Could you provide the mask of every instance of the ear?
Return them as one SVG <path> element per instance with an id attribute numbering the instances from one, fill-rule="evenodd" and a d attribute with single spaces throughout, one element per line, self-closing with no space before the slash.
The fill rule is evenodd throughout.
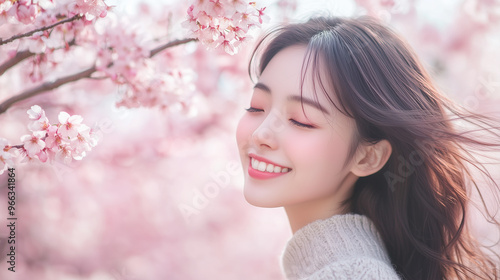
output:
<path id="1" fill-rule="evenodd" d="M 389 141 L 385 140 L 381 140 L 374 144 L 370 143 L 364 143 L 359 146 L 355 156 L 355 160 L 351 169 L 352 173 L 359 177 L 363 177 L 371 175 L 379 171 L 385 164 L 389 158 L 392 152 L 392 147 Z"/>

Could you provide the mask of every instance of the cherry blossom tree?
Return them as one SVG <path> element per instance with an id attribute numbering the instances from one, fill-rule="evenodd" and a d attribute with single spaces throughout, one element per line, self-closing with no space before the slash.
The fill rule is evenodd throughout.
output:
<path id="1" fill-rule="evenodd" d="M 234 137 L 236 122 L 247 104 L 251 88 L 246 67 L 258 30 L 270 20 L 291 21 L 313 1 L 261 1 L 213 0 L 179 1 L 167 6 L 151 3 L 137 5 L 130 14 L 121 9 L 126 1 L 78 0 L 0 1 L 0 170 L 5 170 L 0 179 L 0 219 L 7 222 L 7 167 L 16 167 L 16 272 L 9 272 L 10 232 L 6 226 L 0 227 L 0 279 L 282 279 L 278 257 L 289 235 L 285 215 L 278 209 L 257 209 L 246 204 L 241 193 L 242 178 Z M 498 43 L 498 3 L 484 0 L 459 2 L 435 19 L 428 16 L 440 6 L 425 9 L 424 1 L 364 1 L 358 0 L 345 9 L 339 1 L 322 1 L 319 8 L 329 7 L 331 14 L 369 14 L 380 18 L 402 33 L 410 41 L 442 88 L 456 101 L 475 111 L 490 113 L 498 104 L 500 85 Z"/>
<path id="2" fill-rule="evenodd" d="M 157 168 L 172 168 L 158 162 L 175 156 L 181 150 L 176 142 L 195 137 L 206 138 L 208 128 L 224 128 L 223 112 L 207 111 L 214 104 L 226 105 L 232 101 L 215 90 L 224 71 L 227 80 L 243 75 L 244 64 L 235 65 L 238 51 L 250 37 L 248 31 L 266 21 L 265 8 L 254 2 L 228 1 L 206 1 L 200 10 L 201 3 L 180 3 L 157 11 L 145 4 L 141 5 L 133 20 L 117 13 L 104 1 L 2 1 L 0 13 L 2 26 L 0 31 L 1 47 L 0 135 L 2 171 L 9 167 L 16 167 L 16 214 L 19 218 L 15 232 L 17 257 L 14 264 L 3 262 L 0 279 L 66 279 L 70 278 L 155 279 L 196 279 L 207 273 L 215 275 L 218 269 L 202 262 L 203 271 L 187 269 L 189 263 L 195 264 L 197 256 L 183 253 L 190 242 L 198 242 L 199 231 L 215 225 L 200 219 L 189 228 L 175 201 L 150 200 L 131 185 L 143 185 L 123 174 L 132 174 L 142 168 L 127 171 L 124 162 L 141 158 L 147 161 L 142 172 L 152 179 L 150 186 L 153 193 L 164 172 Z M 234 205 L 232 214 L 224 218 L 226 222 L 218 221 L 219 227 L 232 221 L 243 232 L 244 224 L 236 222 L 246 211 L 243 203 L 231 202 L 238 191 L 234 189 L 218 198 Z M 129 112 L 136 118 L 147 118 L 152 134 L 124 123 Z M 116 119 L 115 108 L 108 115 L 93 109 L 103 104 L 128 110 Z M 2 229 L 0 233 L 0 252 L 10 251 L 8 240 L 12 233 Z M 195 254 L 214 254 L 211 239 L 208 235 Z M 169 252 L 180 252 L 178 257 L 166 257 L 164 268 L 156 267 L 154 259 Z M 199 202 L 191 198 L 192 192 L 173 191 L 174 196 L 185 195 L 186 203 Z M 276 271 L 266 269 L 254 279 L 267 275 L 276 275 Z M 102 188 L 101 196 L 94 193 L 101 184 L 110 184 L 110 188 Z M 233 246 L 229 241 L 220 240 L 219 245 L 225 248 Z M 141 229 L 129 231 L 134 223 L 144 223 Z M 113 134 L 125 127 L 132 135 Z M 209 178 L 195 176 L 201 185 Z M 98 237 L 93 245 L 87 242 L 91 236 Z M 228 280 L 242 272 L 227 273 Z M 165 177 L 167 186 L 177 183 Z M 170 225 L 177 224 L 178 230 L 169 230 Z M 2 191 L 1 207 L 7 198 Z M 153 263 L 153 270 L 149 269 L 145 262 Z M 249 83 L 232 87 L 238 90 Z M 108 169 L 106 176 L 96 174 Z M 150 220 L 145 217 L 151 214 L 157 217 Z M 183 235 L 189 243 L 178 240 Z M 3 253 L 2 260 L 12 260 Z M 143 236 L 143 228 L 151 233 Z M 42 219 L 50 226 L 41 226 Z"/>
<path id="3" fill-rule="evenodd" d="M 104 19 L 112 8 L 102 0 L 54 1 L 29 1 L 2 1 L 0 13 L 2 22 L 10 27 L 9 38 L 0 40 L 1 45 L 11 44 L 6 60 L 0 67 L 0 73 L 4 73 L 24 60 L 29 59 L 30 65 L 26 76 L 34 86 L 8 98 L 0 104 L 0 114 L 18 102 L 57 88 L 63 85 L 87 78 L 94 79 L 107 79 L 118 85 L 122 85 L 125 89 L 117 105 L 130 108 L 139 107 L 156 107 L 167 109 L 178 106 L 185 110 L 189 105 L 193 91 L 194 71 L 188 67 L 181 68 L 173 67 L 156 71 L 158 67 L 152 58 L 166 49 L 198 40 L 212 50 L 220 46 L 230 55 L 237 53 L 239 46 L 250 38 L 247 34 L 249 29 L 260 26 L 267 17 L 264 12 L 265 7 L 257 7 L 256 2 L 234 1 L 195 1 L 187 8 L 187 18 L 183 23 L 187 30 L 186 38 L 172 40 L 153 48 L 145 35 L 140 33 L 129 25 L 116 21 Z M 11 153 L 0 161 L 0 174 L 6 169 L 13 159 L 20 155 L 23 162 L 37 160 L 44 162 L 59 159 L 67 163 L 73 159 L 80 160 L 97 142 L 97 134 L 86 125 L 82 124 L 81 115 L 70 116 L 65 111 L 59 114 L 59 124 L 52 128 L 40 106 L 35 105 L 28 112 L 30 118 L 36 120 L 35 126 L 42 125 L 46 128 L 30 128 L 32 135 L 21 136 L 21 145 L 6 145 L 2 148 L 4 153 Z M 63 67 L 57 57 L 68 56 L 70 52 L 75 52 L 80 48 L 84 48 L 87 56 L 93 57 L 93 65 L 73 75 L 55 78 L 47 75 L 59 72 Z M 48 140 L 53 145 L 46 145 Z"/>

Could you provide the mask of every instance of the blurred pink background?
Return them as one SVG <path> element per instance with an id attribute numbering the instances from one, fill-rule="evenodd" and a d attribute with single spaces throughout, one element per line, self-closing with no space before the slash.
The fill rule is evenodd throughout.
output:
<path id="1" fill-rule="evenodd" d="M 0 116 L 0 136 L 17 145 L 20 136 L 28 133 L 26 112 L 34 103 L 43 106 L 50 120 L 56 120 L 59 111 L 82 115 L 85 123 L 100 131 L 101 141 L 84 159 L 68 165 L 33 163 L 16 165 L 16 273 L 9 272 L 6 261 L 8 228 L 0 225 L 0 279 L 80 280 L 196 279 L 283 279 L 280 268 L 280 254 L 291 235 L 283 209 L 260 209 L 247 204 L 242 196 L 243 178 L 234 136 L 236 125 L 250 97 L 252 85 L 247 75 L 246 68 L 254 42 L 249 42 L 233 57 L 221 51 L 210 51 L 195 43 L 167 50 L 154 59 L 166 64 L 195 70 L 196 76 L 196 94 L 191 114 L 163 112 L 154 108 L 116 108 L 115 103 L 122 88 L 106 81 L 94 80 L 79 81 L 19 103 Z M 266 1 L 271 22 L 264 26 L 264 30 L 279 22 L 301 20 L 316 14 L 345 16 L 367 14 L 379 17 L 401 33 L 415 49 L 441 89 L 456 102 L 475 112 L 480 112 L 500 118 L 500 1 L 441 1 L 443 2 L 390 0 L 326 1 L 282 1 Z M 173 15 L 174 20 L 183 21 L 186 4 L 176 4 L 165 8 L 157 3 L 146 3 L 137 11 L 133 2 L 109 1 L 117 7 L 113 16 L 127 18 L 144 31 Z M 24 76 L 29 66 L 27 61 L 0 77 L 0 102 L 30 84 Z M 473 212 L 474 230 L 481 240 L 498 236 L 498 231 L 483 221 L 477 212 Z M 47 77 L 55 77 L 72 67 L 76 69 L 90 60 L 83 51 L 67 55 L 67 69 L 56 73 L 47 73 Z M 0 221 L 7 224 L 7 189 L 0 190 Z M 500 182 L 500 170 L 498 163 L 489 167 L 494 177 Z M 7 186 L 7 173 L 0 175 L 0 186 Z M 9 46 L 0 50 L 0 61 L 4 61 Z M 498 209 L 489 195 L 493 212 Z M 172 33 L 183 32 L 178 26 Z"/>

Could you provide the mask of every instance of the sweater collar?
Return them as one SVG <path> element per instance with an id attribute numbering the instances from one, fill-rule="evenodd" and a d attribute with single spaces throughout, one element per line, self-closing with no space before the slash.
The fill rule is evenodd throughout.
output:
<path id="1" fill-rule="evenodd" d="M 300 279 L 308 276 L 320 269 L 334 262 L 354 257 L 372 257 L 390 263 L 382 241 L 372 221 L 365 216 L 354 214 L 344 214 L 342 215 L 335 215 L 323 220 L 318 220 L 311 223 L 298 230 L 288 242 L 285 249 L 282 260 L 283 269 L 286 276 L 291 279 Z"/>

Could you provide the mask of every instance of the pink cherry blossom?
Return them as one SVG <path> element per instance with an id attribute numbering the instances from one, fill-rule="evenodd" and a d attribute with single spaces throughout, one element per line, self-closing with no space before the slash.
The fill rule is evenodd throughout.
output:
<path id="1" fill-rule="evenodd" d="M 33 2 L 37 3 L 43 10 L 46 10 L 51 8 L 54 7 L 54 0 L 34 0 Z"/>
<path id="2" fill-rule="evenodd" d="M 33 105 L 27 112 L 28 116 L 29 114 L 29 119 L 34 120 L 39 120 L 44 117 L 45 117 L 45 112 L 41 107 L 37 105 Z"/>
<path id="3" fill-rule="evenodd" d="M 254 6 L 248 6 L 243 10 L 235 12 L 233 16 L 232 15 L 232 20 L 238 23 L 237 27 L 238 26 L 244 30 L 248 31 L 249 28 L 253 26 L 258 26 L 260 23 L 258 16 L 260 13 L 256 12 L 256 10 Z"/>
<path id="4" fill-rule="evenodd" d="M 43 54 L 47 49 L 47 47 L 44 40 L 46 37 L 43 32 L 36 32 L 35 34 L 23 41 L 22 42 L 21 47 L 28 49 L 30 52 L 39 54 Z M 40 62 L 42 62 L 39 57 L 35 57 L 32 61 L 33 64 L 40 64 Z"/>
<path id="5" fill-rule="evenodd" d="M 21 137 L 21 141 L 23 144 L 28 156 L 32 158 L 34 158 L 44 147 L 45 149 L 45 143 L 42 138 L 46 137 L 46 133 L 43 131 L 36 131 L 29 135 L 25 135 Z"/>
<path id="6" fill-rule="evenodd" d="M 55 125 L 51 125 L 42 108 L 37 105 L 33 105 L 27 112 L 29 118 L 32 122 L 28 124 L 28 128 L 32 131 L 32 135 L 25 135 L 21 137 L 22 145 L 8 146 L 6 141 L 0 139 L 0 145 L 3 149 L 0 155 L 4 164 L 12 165 L 11 161 L 15 157 L 19 156 L 22 158 L 21 163 L 39 161 L 43 163 L 57 160 L 68 164 L 72 159 L 81 160 L 91 149 L 97 145 L 98 139 L 98 134 L 94 133 L 90 127 L 82 123 L 83 118 L 77 114 L 72 116 L 65 112 L 60 112 L 58 116 L 59 120 L 59 124 Z M 13 154 L 12 150 L 18 151 Z"/>
<path id="7" fill-rule="evenodd" d="M 46 149 L 45 148 L 41 150 L 37 155 L 38 159 L 42 162 L 44 163 L 47 162 L 48 158 L 48 153 Z"/>
<path id="8" fill-rule="evenodd" d="M 24 163 L 35 162 L 36 160 L 37 159 L 30 156 L 29 157 L 28 151 L 23 147 L 19 149 L 19 158 L 21 158 L 20 163 Z"/>
<path id="9" fill-rule="evenodd" d="M 50 126 L 50 125 L 49 121 L 47 117 L 45 117 L 39 120 L 35 121 L 34 121 L 29 124 L 28 125 L 29 130 L 34 132 L 35 131 L 43 131 L 47 130 Z"/>
<path id="10" fill-rule="evenodd" d="M 32 1 L 24 1 L 24 3 L 21 2 L 23 1 L 19 1 L 15 4 L 17 4 L 16 17 L 18 21 L 22 23 L 27 24 L 33 23 L 39 12 L 39 8 L 37 4 L 28 3 Z"/>
<path id="11" fill-rule="evenodd" d="M 76 160 L 81 160 L 86 154 L 86 152 L 90 151 L 92 147 L 93 147 L 97 144 L 97 140 L 95 136 L 92 132 L 90 127 L 83 124 L 78 127 L 78 134 L 75 139 L 71 141 L 70 145 L 73 152 L 72 157 Z"/>
<path id="12" fill-rule="evenodd" d="M 208 11 L 212 10 L 213 4 L 211 0 L 191 0 L 193 1 L 188 2 L 192 4 L 190 7 L 191 10 L 194 15 L 198 14 L 199 12 Z"/>
<path id="13" fill-rule="evenodd" d="M 83 14 L 84 14 L 86 19 L 88 20 L 92 20 L 96 17 L 105 17 L 107 14 L 107 9 L 108 7 L 103 0 L 77 0 L 74 8 L 78 13 Z"/>
<path id="14" fill-rule="evenodd" d="M 5 12 L 10 10 L 13 5 L 13 2 L 9 0 L 0 0 L 0 14 L 4 13 Z"/>
<path id="15" fill-rule="evenodd" d="M 37 105 L 33 105 L 27 112 L 29 116 L 30 119 L 33 120 L 28 126 L 31 132 L 32 131 L 42 131 L 47 130 L 50 126 L 49 120 L 48 119 L 45 115 L 45 111 L 39 106 Z"/>
<path id="16" fill-rule="evenodd" d="M 230 1 L 211 0 L 211 1 L 202 0 L 190 1 L 192 5 L 188 8 L 187 15 L 187 20 L 182 23 L 182 26 L 187 29 L 190 35 L 196 37 L 208 48 L 213 49 L 220 46 L 229 54 L 233 55 L 237 53 L 241 44 L 242 39 L 247 37 L 247 33 L 250 28 L 255 26 L 259 27 L 264 22 L 268 21 L 269 17 L 264 12 L 266 7 L 257 8 L 255 2 L 249 2 L 245 4 L 245 2 L 236 0 Z"/>
<path id="17" fill-rule="evenodd" d="M 225 2 L 229 3 L 224 7 L 226 8 L 228 13 L 233 14 L 237 11 L 243 10 L 247 7 L 249 3 L 247 1 L 239 0 L 226 0 Z M 231 10 L 231 8 L 233 9 L 235 10 Z"/>
<path id="18" fill-rule="evenodd" d="M 60 145 L 58 150 L 55 155 L 55 158 L 59 161 L 67 164 L 71 163 L 73 158 L 73 154 L 74 150 L 72 148 L 69 144 L 62 144 L 64 145 Z"/>
<path id="19" fill-rule="evenodd" d="M 0 174 L 1 174 L 9 167 L 14 167 L 13 156 L 9 151 L 9 145 L 7 140 L 3 138 L 0 138 Z"/>
<path id="20" fill-rule="evenodd" d="M 9 23 L 10 22 L 16 21 L 27 25 L 35 23 L 38 17 L 47 9 L 51 8 L 55 5 L 52 0 L 18 0 L 14 1 L 10 0 L 8 1 L 0 1 L 0 16 L 3 15 Z"/>
<path id="21" fill-rule="evenodd" d="M 76 115 L 72 115 L 72 116 L 65 112 L 60 112 L 58 116 L 58 119 L 60 123 L 60 125 L 57 131 L 57 132 L 62 138 L 66 140 L 66 139 L 70 140 L 78 135 L 78 128 L 81 123 L 83 120 L 82 116 Z"/>
<path id="22" fill-rule="evenodd" d="M 57 133 L 59 127 L 55 126 L 50 126 L 47 131 L 47 136 L 45 140 L 46 146 L 45 150 L 46 149 L 50 151 L 57 152 L 59 146 L 63 141 L 62 137 Z"/>
<path id="23" fill-rule="evenodd" d="M 264 11 L 266 8 L 267 7 L 262 7 L 264 8 L 261 8 L 257 10 L 259 14 L 258 17 L 260 25 L 261 24 L 263 24 L 265 22 L 269 21 L 270 19 L 268 15 L 264 13 Z"/>

